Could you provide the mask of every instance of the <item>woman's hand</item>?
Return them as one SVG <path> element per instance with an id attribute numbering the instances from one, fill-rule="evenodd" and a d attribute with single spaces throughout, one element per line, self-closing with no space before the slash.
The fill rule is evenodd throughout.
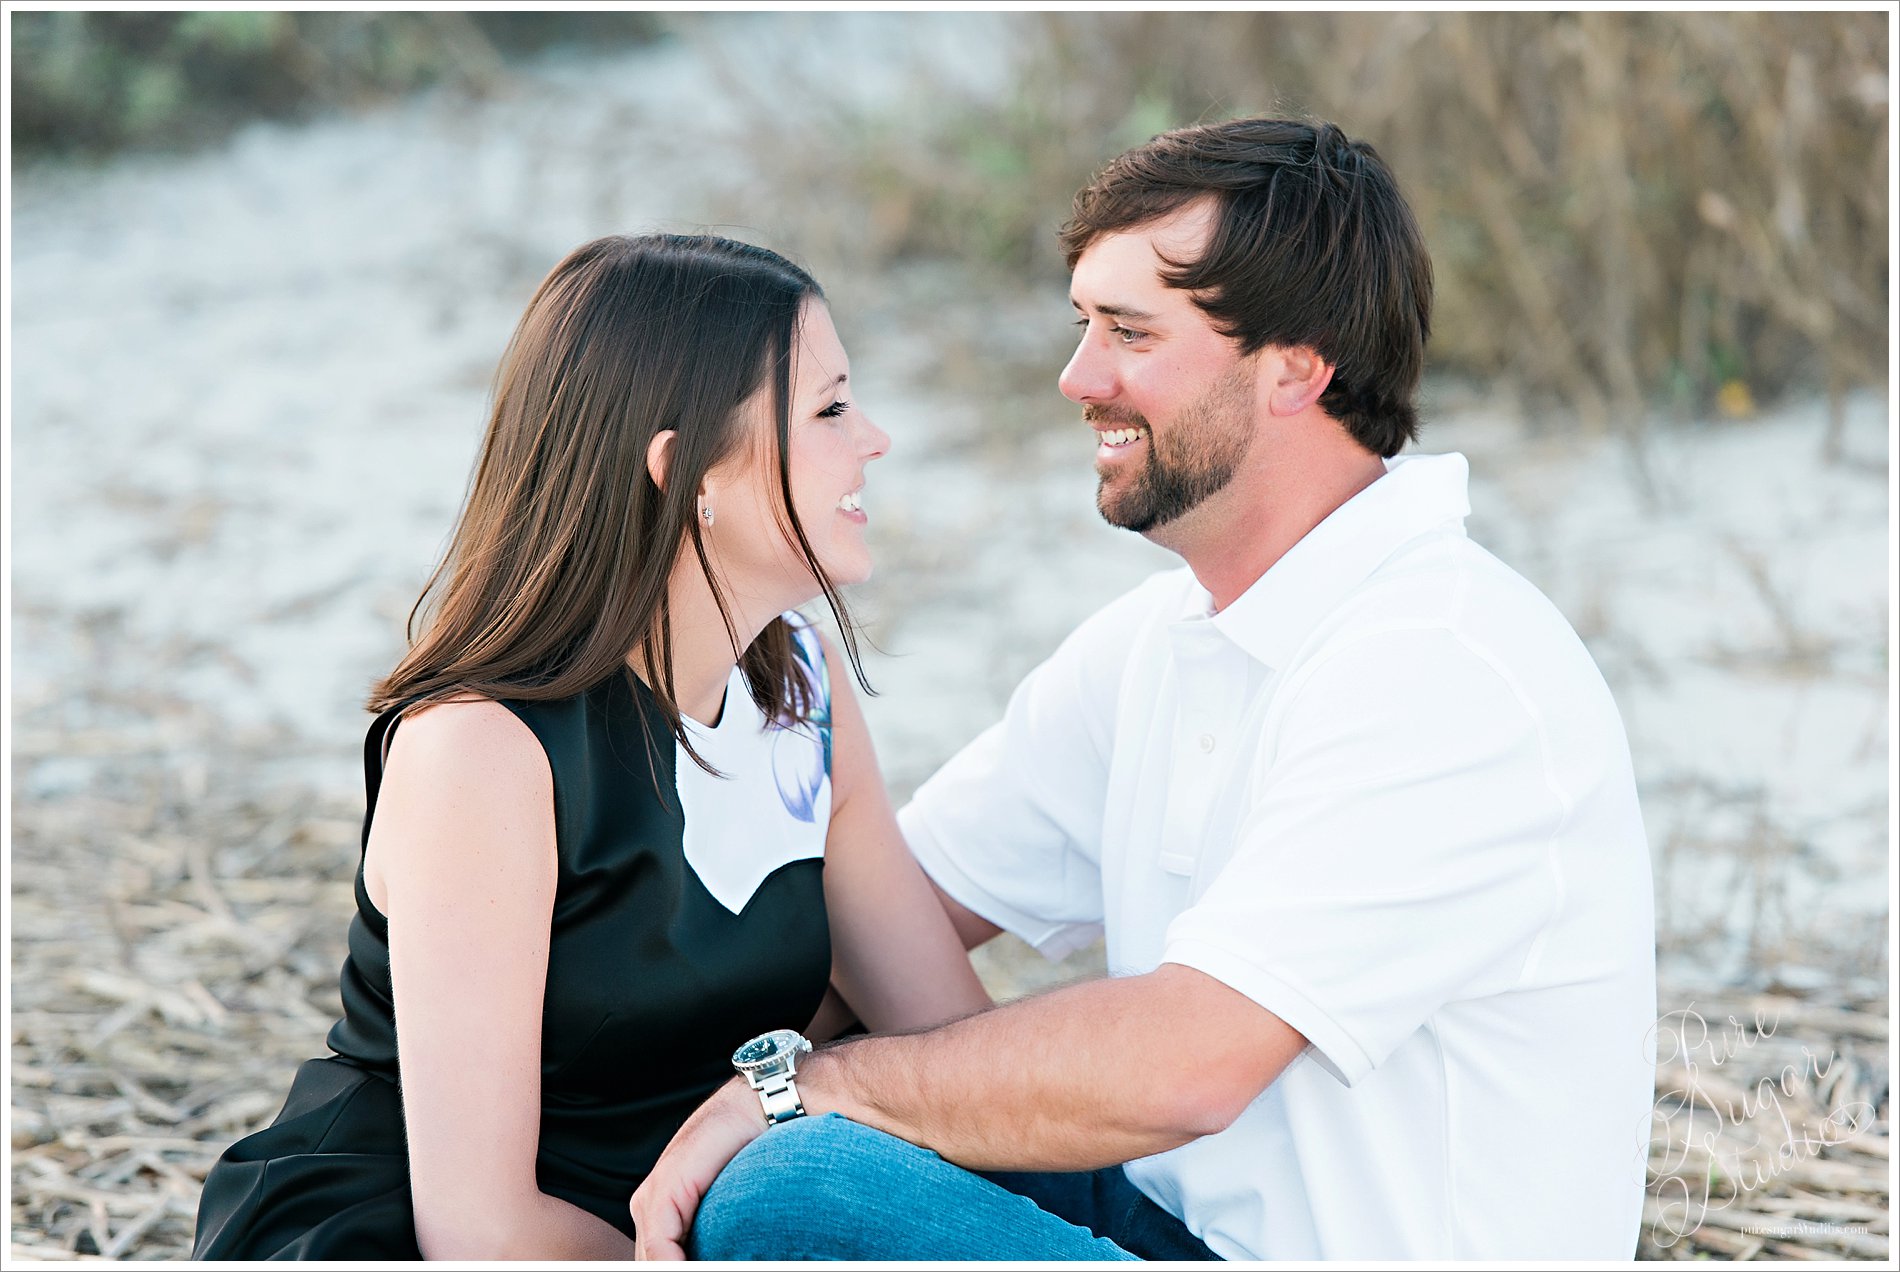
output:
<path id="1" fill-rule="evenodd" d="M 640 1260 L 685 1260 L 685 1240 L 702 1198 L 722 1169 L 767 1127 L 758 1096 L 742 1078 L 733 1079 L 702 1104 L 673 1137 L 648 1176 L 632 1196 L 629 1208 L 636 1228 L 635 1257 Z"/>

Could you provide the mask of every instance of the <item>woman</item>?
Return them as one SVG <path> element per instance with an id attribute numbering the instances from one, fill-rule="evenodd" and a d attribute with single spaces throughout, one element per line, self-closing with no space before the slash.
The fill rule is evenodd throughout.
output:
<path id="1" fill-rule="evenodd" d="M 630 1196 L 679 1125 L 731 1072 L 733 1048 L 778 1026 L 831 1037 L 854 1016 L 875 1030 L 926 1026 L 989 1004 L 947 917 L 900 839 L 840 654 L 790 610 L 824 595 L 858 672 L 852 630 L 836 589 L 870 575 L 861 498 L 865 467 L 890 441 L 849 399 L 847 362 L 816 281 L 768 250 L 709 236 L 600 239 L 571 253 L 539 287 L 504 357 L 476 477 L 447 555 L 417 606 L 429 619 L 405 658 L 375 690 L 365 757 L 369 807 L 332 1056 L 305 1063 L 276 1122 L 234 1145 L 206 1178 L 195 1258 L 631 1258 Z"/>

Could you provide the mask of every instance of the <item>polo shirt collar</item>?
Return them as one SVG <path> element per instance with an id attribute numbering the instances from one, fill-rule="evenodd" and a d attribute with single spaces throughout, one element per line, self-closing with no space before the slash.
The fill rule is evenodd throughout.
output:
<path id="1" fill-rule="evenodd" d="M 1414 455 L 1384 460 L 1386 472 L 1319 523 L 1227 608 L 1209 618 L 1211 595 L 1196 583 L 1191 590 L 1186 617 L 1204 620 L 1255 659 L 1274 669 L 1284 669 L 1318 622 L 1408 541 L 1435 530 L 1452 528 L 1462 537 L 1468 512 L 1468 463 L 1461 453 Z"/>

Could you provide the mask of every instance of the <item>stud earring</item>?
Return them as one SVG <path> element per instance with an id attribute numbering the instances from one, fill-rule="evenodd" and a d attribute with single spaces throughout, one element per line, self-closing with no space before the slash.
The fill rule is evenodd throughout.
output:
<path id="1" fill-rule="evenodd" d="M 703 519 L 708 526 L 713 525 L 715 519 L 713 510 L 709 505 L 701 508 L 701 514 Z"/>

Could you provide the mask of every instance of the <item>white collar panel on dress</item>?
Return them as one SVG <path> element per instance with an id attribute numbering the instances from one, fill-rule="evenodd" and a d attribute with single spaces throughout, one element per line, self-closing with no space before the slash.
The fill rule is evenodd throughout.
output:
<path id="1" fill-rule="evenodd" d="M 738 915 L 769 876 L 792 861 L 823 857 L 831 803 L 831 787 L 822 726 L 769 723 L 752 697 L 742 669 L 734 667 L 718 724 L 710 729 L 686 716 L 682 718 L 695 750 L 725 776 L 707 774 L 676 741 L 676 783 L 684 818 L 684 856 L 707 891 L 729 911 Z"/>

